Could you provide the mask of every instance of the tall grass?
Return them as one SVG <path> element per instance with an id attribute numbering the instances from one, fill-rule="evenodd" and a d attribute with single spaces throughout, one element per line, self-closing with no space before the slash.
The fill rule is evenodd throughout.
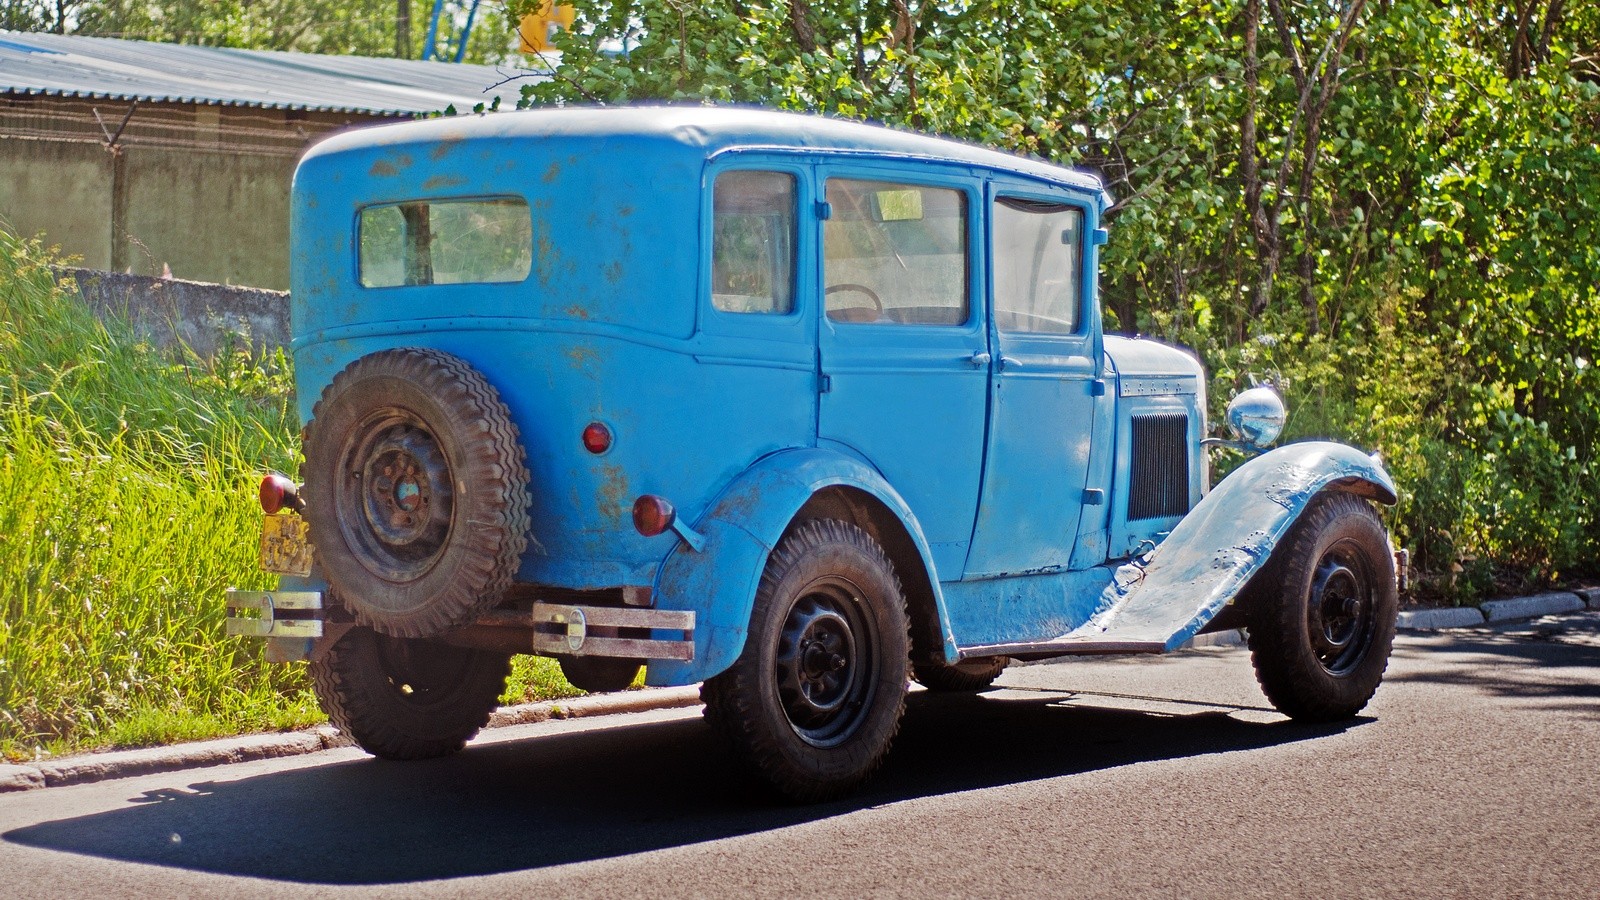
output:
<path id="1" fill-rule="evenodd" d="M 240 350 L 209 364 L 156 351 L 120 327 L 103 325 L 81 302 L 59 290 L 40 248 L 0 232 L 0 609 L 0 754 L 14 758 L 89 746 L 124 745 L 307 723 L 319 719 L 302 667 L 268 666 L 258 648 L 223 636 L 221 598 L 227 586 L 270 587 L 270 579 L 253 565 L 258 514 L 249 502 L 251 484 L 262 467 L 288 467 L 295 454 L 289 373 L 282 355 L 256 361 Z"/>
<path id="2" fill-rule="evenodd" d="M 12 760 L 82 748 L 132 746 L 321 722 L 303 666 L 264 663 L 260 643 L 224 636 L 222 600 L 226 587 L 271 588 L 275 581 L 255 565 L 260 512 L 254 501 L 255 482 L 266 467 L 293 472 L 298 446 L 290 367 L 281 351 L 261 358 L 239 349 L 210 360 L 155 350 L 118 322 L 104 323 L 55 284 L 48 257 L 37 245 L 0 232 L 0 754 Z M 548 660 L 520 660 L 506 698 L 518 700 L 575 694 Z"/>

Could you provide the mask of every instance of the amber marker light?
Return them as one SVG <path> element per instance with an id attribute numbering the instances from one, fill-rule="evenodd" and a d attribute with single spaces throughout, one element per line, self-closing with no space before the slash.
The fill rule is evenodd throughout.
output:
<path id="1" fill-rule="evenodd" d="M 297 512 L 301 510 L 303 504 L 298 494 L 298 487 L 286 476 L 276 473 L 270 473 L 261 480 L 258 493 L 260 504 L 267 514 L 274 514 L 287 507 Z"/>
<path id="2" fill-rule="evenodd" d="M 586 426 L 582 433 L 582 441 L 585 448 L 590 452 L 597 455 L 605 453 L 612 446 L 613 436 L 610 430 L 604 423 L 596 421 Z"/>
<path id="3" fill-rule="evenodd" d="M 635 528 L 642 536 L 651 537 L 659 535 L 671 528 L 675 520 L 675 511 L 673 505 L 664 498 L 654 495 L 642 495 L 635 501 L 632 512 Z"/>

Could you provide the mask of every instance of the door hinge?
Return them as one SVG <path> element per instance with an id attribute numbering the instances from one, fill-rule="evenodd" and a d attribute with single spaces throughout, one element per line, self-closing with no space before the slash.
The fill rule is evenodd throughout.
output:
<path id="1" fill-rule="evenodd" d="M 831 205 L 828 201 L 816 201 L 815 208 L 816 217 L 820 220 L 827 220 L 831 219 L 832 212 Z"/>
<path id="2" fill-rule="evenodd" d="M 819 393 L 827 393 L 831 391 L 832 385 L 831 376 L 827 374 L 819 374 L 818 387 Z"/>
<path id="3" fill-rule="evenodd" d="M 1104 504 L 1104 494 L 1103 490 L 1090 488 L 1083 491 L 1083 504 L 1089 506 L 1098 506 Z"/>
<path id="4" fill-rule="evenodd" d="M 1102 379 L 1095 379 L 1090 382 L 1090 395 L 1095 397 L 1104 396 L 1106 393 L 1106 382 Z"/>

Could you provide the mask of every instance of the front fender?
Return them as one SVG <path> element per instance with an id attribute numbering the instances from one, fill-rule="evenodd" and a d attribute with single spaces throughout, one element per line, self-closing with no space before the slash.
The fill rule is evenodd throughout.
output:
<path id="1" fill-rule="evenodd" d="M 898 517 L 915 545 L 931 581 L 947 658 L 956 659 L 956 650 L 928 544 L 918 522 L 898 493 L 868 463 L 832 449 L 807 448 L 783 451 L 763 458 L 733 480 L 694 526 L 707 540 L 701 552 L 680 541 L 659 569 L 654 589 L 658 608 L 695 611 L 695 655 L 692 661 L 654 660 L 649 663 L 646 681 L 652 685 L 682 685 L 712 677 L 731 666 L 743 649 L 756 591 L 769 554 L 801 507 L 819 490 L 836 486 L 853 487 L 874 496 Z"/>
<path id="2" fill-rule="evenodd" d="M 1237 595 L 1261 568 L 1315 495 L 1326 489 L 1348 491 L 1389 505 L 1397 502 L 1397 488 L 1379 461 L 1345 445 L 1329 442 L 1306 442 L 1284 446 L 1250 460 L 1225 478 L 1179 523 L 1142 566 L 1124 566 L 1103 610 L 1068 637 L 1070 642 L 1117 641 L 1175 649 L 1191 638 Z"/>

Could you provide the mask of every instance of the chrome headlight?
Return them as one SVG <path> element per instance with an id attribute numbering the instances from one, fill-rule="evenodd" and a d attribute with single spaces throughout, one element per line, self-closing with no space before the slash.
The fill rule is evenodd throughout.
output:
<path id="1" fill-rule="evenodd" d="M 1269 445 L 1279 436 L 1286 421 L 1286 408 L 1282 399 L 1271 386 L 1263 385 L 1248 389 L 1235 396 L 1228 406 L 1226 416 L 1229 427 L 1237 439 L 1254 446 L 1263 448 Z"/>

